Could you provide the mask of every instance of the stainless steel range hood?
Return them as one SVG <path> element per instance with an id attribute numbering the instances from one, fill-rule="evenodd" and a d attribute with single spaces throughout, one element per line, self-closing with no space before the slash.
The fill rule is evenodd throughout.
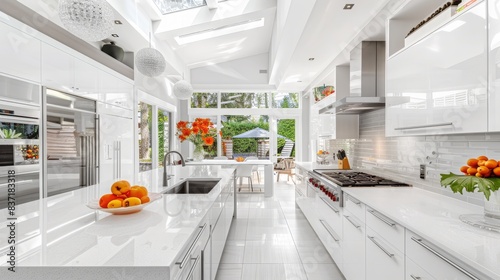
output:
<path id="1" fill-rule="evenodd" d="M 320 110 L 320 114 L 361 114 L 370 111 L 383 108 L 385 104 L 385 42 L 377 41 L 363 41 L 351 51 L 350 58 L 350 93 L 337 92 L 337 101 L 334 103 Z"/>

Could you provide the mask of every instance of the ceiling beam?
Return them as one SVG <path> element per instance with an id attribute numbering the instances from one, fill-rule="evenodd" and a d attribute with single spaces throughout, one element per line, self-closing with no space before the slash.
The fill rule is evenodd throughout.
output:
<path id="1" fill-rule="evenodd" d="M 209 10 L 216 9 L 218 8 L 218 1 L 216 0 L 206 0 L 207 6 Z"/>

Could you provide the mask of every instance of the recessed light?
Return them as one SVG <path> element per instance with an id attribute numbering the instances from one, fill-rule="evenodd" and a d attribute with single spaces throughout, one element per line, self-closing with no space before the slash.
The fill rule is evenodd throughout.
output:
<path id="1" fill-rule="evenodd" d="M 346 10 L 349 10 L 353 8 L 354 4 L 345 4 L 344 8 L 342 9 Z"/>
<path id="2" fill-rule="evenodd" d="M 120 25 L 123 23 L 119 20 L 114 20 L 114 23 Z"/>
<path id="3" fill-rule="evenodd" d="M 111 34 L 113 38 L 114 37 L 119 37 L 119 35 L 117 34 Z"/>
<path id="4" fill-rule="evenodd" d="M 315 58 L 312 57 L 307 60 L 312 61 L 315 59 Z"/>

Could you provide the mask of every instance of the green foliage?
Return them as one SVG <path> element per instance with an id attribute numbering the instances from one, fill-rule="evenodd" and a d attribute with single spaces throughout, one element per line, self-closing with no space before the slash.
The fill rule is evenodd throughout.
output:
<path id="1" fill-rule="evenodd" d="M 278 134 L 283 136 L 295 142 L 295 120 L 293 119 L 284 119 L 278 121 L 277 130 L 278 128 Z M 281 152 L 285 144 L 286 139 L 279 138 L 278 141 L 278 153 L 282 153 Z M 295 149 L 293 149 L 292 154 L 292 156 L 295 156 Z"/>
<path id="2" fill-rule="evenodd" d="M 481 178 L 474 176 L 470 176 L 458 175 L 451 173 L 449 174 L 441 174 L 441 185 L 445 187 L 449 186 L 454 193 L 458 193 L 463 194 L 464 189 L 468 192 L 474 192 L 477 188 L 478 192 L 483 192 L 483 193 L 488 201 L 492 191 L 498 191 L 500 187 L 500 178 Z"/>
<path id="3" fill-rule="evenodd" d="M 231 138 L 236 135 L 240 134 L 253 129 L 257 127 L 267 130 L 269 129 L 269 124 L 264 122 L 239 121 L 231 117 L 228 121 L 223 123 L 222 134 L 224 138 Z M 233 141 L 233 153 L 251 153 L 257 151 L 257 140 L 252 138 L 234 138 Z M 239 117 L 245 117 L 243 116 L 236 116 Z"/>
<path id="4" fill-rule="evenodd" d="M 165 152 L 166 152 L 164 147 L 165 145 L 165 139 L 164 134 L 165 126 L 165 122 L 168 122 L 168 114 L 164 115 L 163 111 L 159 110 L 158 113 L 158 163 L 162 163 Z"/>

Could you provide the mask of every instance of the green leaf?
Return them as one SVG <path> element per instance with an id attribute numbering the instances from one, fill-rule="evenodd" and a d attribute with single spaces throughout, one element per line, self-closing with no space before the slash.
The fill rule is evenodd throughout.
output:
<path id="1" fill-rule="evenodd" d="M 484 194 L 488 201 L 492 191 L 498 191 L 500 187 L 500 178 L 481 178 L 474 176 L 470 176 L 458 175 L 451 173 L 449 174 L 441 174 L 441 186 L 445 187 L 449 186 L 451 190 L 455 193 L 459 193 L 463 194 L 464 189 L 468 192 L 474 192 L 476 189 Z"/>

